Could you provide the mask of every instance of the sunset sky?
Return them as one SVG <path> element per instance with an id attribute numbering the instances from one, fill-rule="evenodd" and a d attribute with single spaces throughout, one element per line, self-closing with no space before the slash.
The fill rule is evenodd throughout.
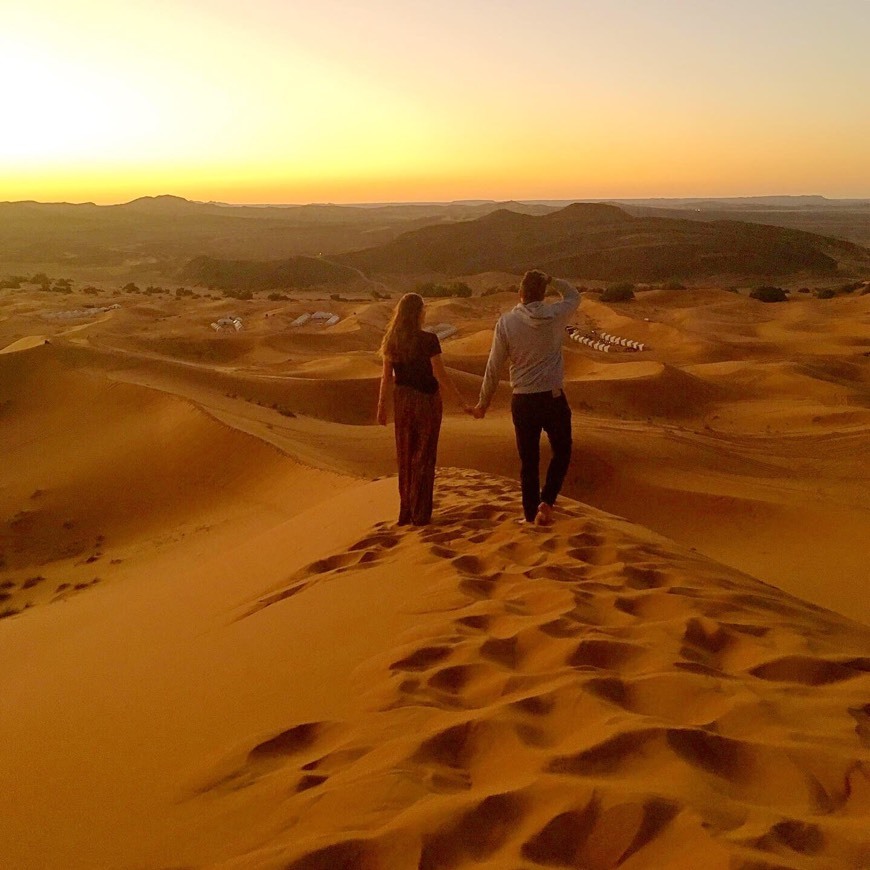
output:
<path id="1" fill-rule="evenodd" d="M 165 192 L 193 199 L 264 203 L 607 198 L 819 193 L 832 197 L 870 197 L 870 63 L 870 0 L 281 0 L 0 0 L 0 201 L 21 199 L 114 202 Z"/>

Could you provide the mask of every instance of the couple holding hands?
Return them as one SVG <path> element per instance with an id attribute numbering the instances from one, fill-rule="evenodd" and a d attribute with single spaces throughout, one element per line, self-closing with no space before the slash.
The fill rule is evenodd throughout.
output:
<path id="1" fill-rule="evenodd" d="M 572 456 L 571 413 L 563 388 L 562 342 L 566 323 L 581 302 L 578 290 L 568 282 L 535 270 L 525 273 L 519 289 L 519 304 L 498 319 L 477 406 L 471 407 L 465 401 L 444 366 L 438 336 L 424 331 L 424 299 L 415 293 L 402 296 L 389 323 L 380 350 L 383 362 L 376 421 L 386 426 L 389 392 L 393 393 L 393 400 L 400 499 L 399 525 L 425 525 L 431 520 L 438 439 L 442 416 L 442 389 L 463 409 L 478 419 L 484 417 L 497 387 L 502 366 L 509 359 L 512 391 L 511 410 L 519 455 L 523 511 L 526 522 L 548 525 L 552 523 L 552 508 L 564 480 Z M 552 453 L 543 489 L 539 486 L 540 438 L 542 430 L 549 437 Z M 562 297 L 551 304 L 544 301 L 549 286 Z"/>

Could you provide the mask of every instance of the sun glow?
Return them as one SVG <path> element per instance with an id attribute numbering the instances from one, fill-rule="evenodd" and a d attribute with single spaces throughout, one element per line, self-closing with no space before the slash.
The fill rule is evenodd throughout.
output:
<path id="1" fill-rule="evenodd" d="M 838 17 L 824 16 L 800 2 L 788 22 L 743 0 L 709 20 L 677 0 L 661 0 L 642 8 L 618 0 L 605 4 L 544 0 L 535 17 L 507 7 L 497 19 L 481 4 L 448 3 L 436 10 L 423 3 L 388 0 L 366 9 L 331 0 L 312 6 L 256 0 L 243 10 L 223 0 L 129 2 L 34 0 L 25 5 L 4 1 L 0 50 L 4 131 L 0 138 L 0 199 L 28 198 L 115 201 L 164 192 L 201 199 L 274 201 L 644 196 L 819 192 L 832 196 L 870 196 L 870 167 L 864 144 L 870 136 L 870 117 L 852 105 L 854 94 L 870 89 L 870 71 L 859 61 L 862 2 L 843 0 Z"/>

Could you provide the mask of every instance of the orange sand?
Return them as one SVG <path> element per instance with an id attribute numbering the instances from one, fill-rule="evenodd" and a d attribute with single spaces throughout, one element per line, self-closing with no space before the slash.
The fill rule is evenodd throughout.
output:
<path id="1" fill-rule="evenodd" d="M 577 451 L 553 529 L 518 527 L 517 470 L 505 388 L 482 423 L 450 411 L 444 422 L 435 524 L 423 530 L 397 529 L 393 471 L 392 432 L 373 425 L 377 342 L 389 303 L 328 303 L 346 318 L 334 327 L 287 327 L 306 304 L 160 299 L 130 302 L 91 323 L 46 321 L 41 295 L 11 294 L 0 302 L 0 564 L 0 642 L 2 866 L 11 868 L 184 867 L 398 870 L 449 868 L 858 868 L 870 865 L 870 610 L 866 590 L 870 521 L 868 488 L 870 296 L 764 305 L 720 290 L 640 294 L 635 304 L 609 307 L 587 298 L 578 322 L 650 344 L 647 353 L 604 355 L 572 343 L 565 347 Z M 513 302 L 503 295 L 432 305 L 431 321 L 456 323 L 460 334 L 444 342 L 445 359 L 469 398 L 477 393 L 495 315 Z M 213 334 L 209 322 L 241 312 L 247 328 L 239 334 Z"/>

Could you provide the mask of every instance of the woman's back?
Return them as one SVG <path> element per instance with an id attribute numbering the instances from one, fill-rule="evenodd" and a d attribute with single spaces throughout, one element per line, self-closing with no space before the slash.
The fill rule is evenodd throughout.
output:
<path id="1" fill-rule="evenodd" d="M 433 394 L 438 391 L 439 385 L 432 368 L 431 358 L 441 353 L 440 341 L 436 335 L 419 329 L 416 334 L 408 337 L 410 341 L 404 342 L 405 346 L 396 349 L 396 358 L 391 358 L 395 379 L 395 385 L 409 387 L 427 394 Z"/>

